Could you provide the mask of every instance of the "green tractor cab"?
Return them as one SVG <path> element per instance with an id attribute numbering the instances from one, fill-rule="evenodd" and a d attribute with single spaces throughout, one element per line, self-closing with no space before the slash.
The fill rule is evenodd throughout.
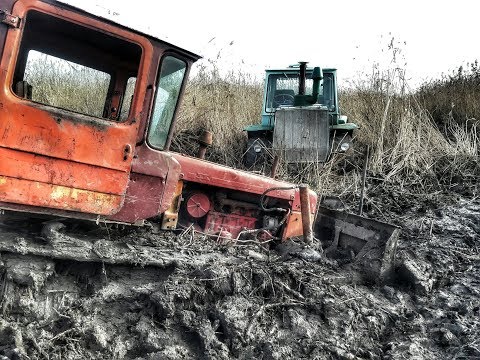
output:
<path id="1" fill-rule="evenodd" d="M 317 162 L 326 163 L 333 152 L 346 152 L 352 148 L 351 142 L 353 130 L 357 129 L 357 124 L 347 122 L 347 117 L 340 114 L 338 99 L 336 69 L 328 68 L 320 69 L 319 67 L 307 68 L 306 63 L 302 62 L 297 65 L 282 69 L 274 69 L 266 70 L 261 123 L 245 127 L 248 137 L 247 149 L 243 159 L 246 167 L 252 167 L 256 164 L 261 164 L 276 155 L 288 163 Z"/>

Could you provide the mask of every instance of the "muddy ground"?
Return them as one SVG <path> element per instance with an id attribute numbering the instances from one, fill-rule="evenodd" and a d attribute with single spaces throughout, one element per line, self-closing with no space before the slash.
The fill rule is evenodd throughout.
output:
<path id="1" fill-rule="evenodd" d="M 371 188 L 366 215 L 395 223 L 402 228 L 394 276 L 388 284 L 365 282 L 358 274 L 347 271 L 338 263 L 324 260 L 299 242 L 266 250 L 256 244 L 218 244 L 213 240 L 195 236 L 189 231 L 177 236 L 144 229 L 110 230 L 101 234 L 112 240 L 163 248 L 163 266 L 141 266 L 130 267 L 97 262 L 78 262 L 2 252 L 0 267 L 0 359 L 383 359 L 480 359 L 480 200 L 474 195 L 442 192 L 418 196 L 406 190 Z"/>

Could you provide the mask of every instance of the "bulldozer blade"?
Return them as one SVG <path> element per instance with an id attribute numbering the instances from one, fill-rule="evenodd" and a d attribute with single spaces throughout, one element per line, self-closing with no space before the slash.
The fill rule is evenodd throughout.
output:
<path id="1" fill-rule="evenodd" d="M 344 263 L 349 267 L 360 271 L 365 280 L 380 283 L 387 281 L 392 274 L 394 266 L 396 249 L 400 231 L 399 227 L 353 214 L 334 210 L 321 206 L 318 210 L 314 228 L 315 237 L 321 241 L 326 256 L 335 259 L 340 263 Z"/>

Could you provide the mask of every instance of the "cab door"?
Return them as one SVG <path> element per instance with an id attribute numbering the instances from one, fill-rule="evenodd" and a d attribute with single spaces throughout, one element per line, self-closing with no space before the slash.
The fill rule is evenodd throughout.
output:
<path id="1" fill-rule="evenodd" d="M 152 50 L 150 42 L 142 36 L 79 12 L 34 0 L 19 0 L 13 7 L 12 15 L 19 19 L 19 27 L 9 26 L 0 65 L 0 70 L 4 76 L 0 77 L 0 198 L 1 206 L 18 205 L 46 209 L 56 209 L 100 215 L 111 215 L 118 212 L 124 201 L 130 173 L 144 94 Z M 133 78 L 134 89 L 127 90 Z"/>

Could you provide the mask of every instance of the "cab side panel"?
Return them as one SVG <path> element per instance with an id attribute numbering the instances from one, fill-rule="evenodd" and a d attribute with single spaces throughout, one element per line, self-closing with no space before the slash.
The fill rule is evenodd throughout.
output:
<path id="1" fill-rule="evenodd" d="M 47 53 L 56 49 L 70 61 L 77 60 L 72 56 L 83 55 L 81 50 L 74 54 L 68 47 L 95 46 L 94 39 L 84 34 L 94 35 L 102 45 L 96 48 L 99 55 L 106 56 L 118 50 L 116 45 L 124 43 L 133 48 L 134 42 L 141 43 L 145 62 L 134 65 L 138 72 L 137 86 L 145 87 L 144 69 L 150 68 L 151 47 L 148 41 L 127 31 L 108 25 L 84 15 L 63 10 L 54 5 L 32 0 L 18 0 L 12 8 L 12 14 L 21 18 L 20 29 L 0 24 L 0 41 L 4 39 L 0 71 L 3 75 L 0 80 L 0 202 L 29 206 L 72 211 L 101 215 L 111 215 L 117 213 L 123 205 L 130 172 L 138 126 L 134 118 L 142 111 L 139 99 L 133 102 L 132 118 L 122 123 L 114 121 L 106 114 L 103 119 L 41 104 L 17 93 L 14 86 L 20 79 L 22 62 L 30 48 L 37 45 L 32 39 L 22 44 L 22 31 L 28 23 L 30 14 L 35 13 L 29 20 L 36 19 L 38 28 L 49 30 L 49 19 L 63 25 L 68 37 L 64 38 L 67 43 L 58 47 L 53 43 L 45 47 Z M 101 57 L 98 66 L 107 66 L 101 71 L 107 71 L 118 62 L 113 58 L 107 63 L 107 57 Z M 130 72 L 128 58 L 119 59 L 118 71 Z M 80 65 L 83 60 L 86 66 L 93 67 L 90 62 L 95 60 L 95 52 L 84 54 L 85 60 L 78 59 Z M 37 39 L 49 41 L 48 33 L 40 33 Z M 7 8 L 12 7 L 7 1 L 0 1 Z M 107 50 L 102 49 L 103 45 L 112 47 Z M 117 75 L 112 72 L 112 83 Z M 51 28 L 52 36 L 58 30 Z M 82 35 L 71 29 L 80 29 Z M 28 47 L 19 52 L 26 43 Z"/>

